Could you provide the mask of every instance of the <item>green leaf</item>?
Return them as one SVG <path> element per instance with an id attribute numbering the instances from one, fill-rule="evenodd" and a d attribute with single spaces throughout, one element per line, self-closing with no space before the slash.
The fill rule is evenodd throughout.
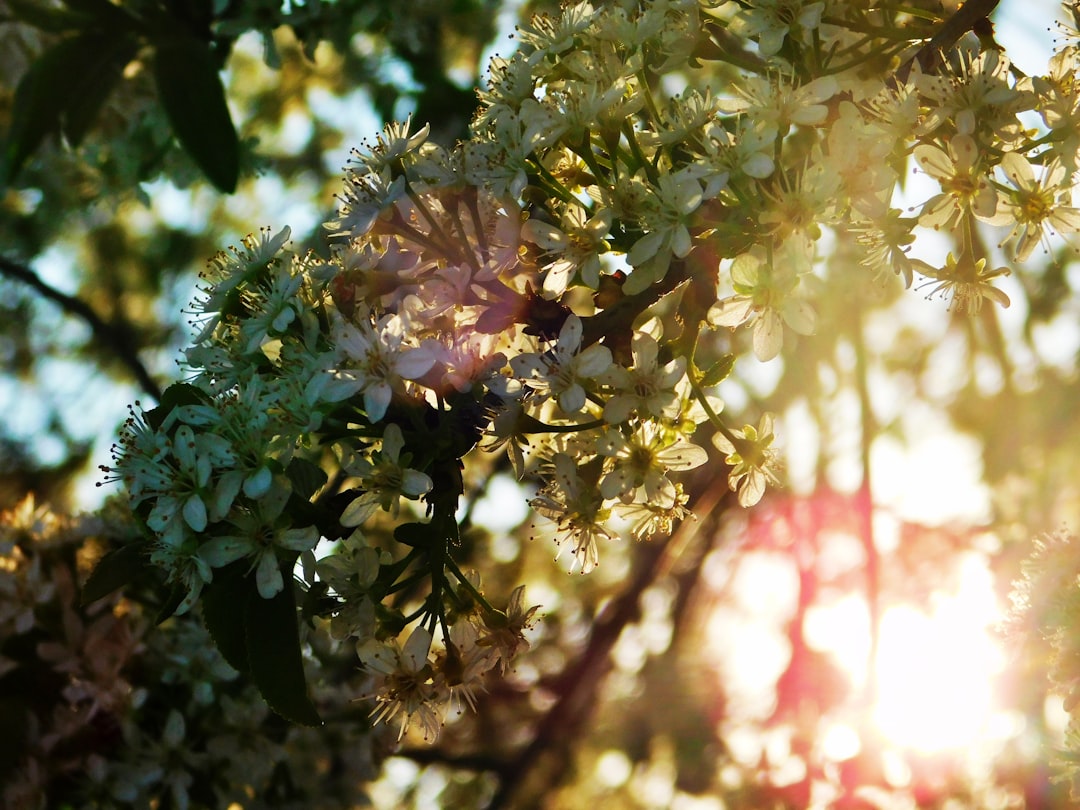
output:
<path id="1" fill-rule="evenodd" d="M 11 125 L 4 148 L 3 180 L 9 183 L 47 136 L 62 131 L 72 144 L 78 144 L 85 135 L 126 64 L 135 55 L 136 43 L 121 27 L 115 30 L 87 32 L 61 40 L 33 63 L 18 85 L 11 114 Z"/>
<path id="2" fill-rule="evenodd" d="M 26 744 L 31 724 L 29 709 L 26 704 L 25 696 L 9 695 L 0 698 L 0 784 L 4 783 L 8 775 L 15 772 L 16 767 L 21 763 L 26 753 Z"/>
<path id="3" fill-rule="evenodd" d="M 110 0 L 63 0 L 63 4 L 69 8 L 72 12 L 92 18 L 99 27 L 117 29 L 123 27 L 130 28 L 134 20 L 121 5 Z"/>
<path id="4" fill-rule="evenodd" d="M 174 582 L 171 586 L 170 590 L 166 598 L 155 617 L 155 625 L 160 625 L 172 616 L 180 606 L 187 594 L 188 590 L 182 583 Z"/>
<path id="5" fill-rule="evenodd" d="M 159 96 L 177 139 L 214 185 L 224 193 L 235 191 L 239 168 L 239 149 L 237 136 L 227 107 L 224 90 L 213 55 L 207 42 L 190 37 L 180 37 L 157 42 L 153 64 Z"/>
<path id="6" fill-rule="evenodd" d="M 297 456 L 291 461 L 286 469 L 286 473 L 292 484 L 294 493 L 301 498 L 309 499 L 329 480 L 327 475 L 317 464 Z"/>
<path id="7" fill-rule="evenodd" d="M 137 43 L 134 39 L 122 36 L 116 37 L 102 37 L 99 49 L 93 58 L 85 61 L 80 74 L 75 81 L 78 90 L 70 97 L 61 117 L 62 130 L 69 143 L 75 146 L 82 142 L 90 127 L 94 123 L 101 108 L 122 75 L 123 69 L 137 53 Z"/>
<path id="8" fill-rule="evenodd" d="M 86 27 L 92 19 L 89 15 L 68 9 L 44 5 L 40 0 L 8 0 L 8 4 L 15 18 L 20 21 L 46 31 L 58 32 Z"/>
<path id="9" fill-rule="evenodd" d="M 734 365 L 735 357 L 733 354 L 726 354 L 705 371 L 700 380 L 700 385 L 704 387 L 710 387 L 718 384 L 728 377 L 732 370 Z"/>
<path id="10" fill-rule="evenodd" d="M 291 569 L 281 571 L 287 585 L 271 599 L 263 599 L 254 588 L 248 590 L 245 614 L 248 655 L 251 676 L 269 706 L 285 719 L 301 725 L 316 726 L 323 724 L 308 694 L 301 654 L 295 597 Z"/>
<path id="11" fill-rule="evenodd" d="M 212 399 L 207 393 L 196 387 L 186 383 L 173 383 L 163 393 L 159 405 L 144 414 L 148 424 L 155 430 L 160 430 L 169 415 L 175 408 L 188 405 L 203 405 L 211 403 Z"/>
<path id="12" fill-rule="evenodd" d="M 19 82 L 15 94 L 11 116 L 11 123 L 4 149 L 4 182 L 10 182 L 48 134 L 58 131 L 62 112 L 75 91 L 71 78 L 82 70 L 83 63 L 92 58 L 96 45 L 91 42 L 99 37 L 85 35 L 61 40 L 34 62 Z"/>
<path id="13" fill-rule="evenodd" d="M 203 620 L 214 642 L 225 659 L 233 668 L 242 673 L 250 673 L 247 649 L 245 622 L 246 612 L 243 608 L 252 592 L 258 598 L 257 587 L 253 576 L 248 575 L 249 563 L 243 559 L 215 571 L 213 581 L 204 587 L 201 597 Z"/>
<path id="14" fill-rule="evenodd" d="M 110 551 L 101 558 L 83 587 L 81 597 L 81 604 L 86 605 L 108 595 L 131 582 L 139 575 L 152 566 L 146 552 L 149 544 L 145 542 L 135 542 Z"/>
<path id="15" fill-rule="evenodd" d="M 399 525 L 394 530 L 393 534 L 396 541 L 405 545 L 413 547 L 426 547 L 431 545 L 434 534 L 433 524 L 412 522 Z"/>

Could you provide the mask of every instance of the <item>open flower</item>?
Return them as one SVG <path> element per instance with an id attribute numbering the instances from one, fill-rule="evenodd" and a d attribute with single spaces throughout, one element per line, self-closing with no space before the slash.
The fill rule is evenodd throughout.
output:
<path id="1" fill-rule="evenodd" d="M 539 514 L 555 522 L 555 541 L 562 551 L 564 543 L 571 547 L 576 566 L 580 566 L 581 573 L 588 573 L 596 567 L 599 559 L 597 541 L 601 538 L 610 538 L 610 534 L 604 524 L 610 516 L 610 510 L 605 507 L 603 498 L 593 484 L 584 480 L 573 457 L 565 453 L 556 453 L 552 459 L 549 481 L 529 504 Z"/>
<path id="2" fill-rule="evenodd" d="M 1016 261 L 1025 261 L 1039 242 L 1045 240 L 1047 232 L 1072 233 L 1080 231 L 1080 210 L 1065 204 L 1070 201 L 1071 189 L 1065 181 L 1066 168 L 1056 159 L 1045 168 L 1041 178 L 1036 178 L 1031 165 L 1025 157 L 1015 152 L 1008 152 L 1002 157 L 1000 168 L 1014 188 L 1004 191 L 999 207 L 1014 223 L 1006 241 L 1017 236 L 1015 255 Z"/>
<path id="3" fill-rule="evenodd" d="M 250 559 L 259 593 L 265 599 L 271 599 L 284 588 L 279 552 L 301 552 L 311 550 L 319 542 L 320 534 L 315 526 L 294 527 L 288 515 L 282 516 L 290 494 L 290 488 L 278 480 L 251 508 L 232 511 L 228 521 L 233 530 L 230 534 L 214 537 L 199 548 L 199 556 L 213 568 L 221 567 L 240 559 Z"/>
<path id="4" fill-rule="evenodd" d="M 435 683 L 433 669 L 427 661 L 433 636 L 429 630 L 421 626 L 416 628 L 402 647 L 370 638 L 357 644 L 357 653 L 361 663 L 378 679 L 373 694 L 376 705 L 370 714 L 376 722 L 388 722 L 399 716 L 401 720 L 398 735 L 399 742 L 414 719 L 418 721 L 424 733 L 425 741 L 437 738 L 442 725 L 435 707 L 441 697 Z"/>
<path id="5" fill-rule="evenodd" d="M 577 414 L 585 407 L 587 391 L 583 383 L 600 375 L 612 365 L 612 355 L 608 348 L 597 343 L 581 351 L 583 332 L 581 320 L 578 316 L 570 314 L 564 323 L 555 346 L 544 354 L 524 353 L 512 358 L 511 366 L 515 374 L 524 380 L 525 384 L 544 395 L 554 395 L 561 409 L 568 414 Z"/>
<path id="6" fill-rule="evenodd" d="M 807 3 L 803 0 L 758 0 L 749 8 L 741 9 L 732 19 L 729 30 L 733 35 L 758 38 L 758 48 L 762 56 L 773 56 L 780 50 L 785 39 L 790 36 L 802 40 L 818 27 L 826 4 L 822 2 Z"/>
<path id="7" fill-rule="evenodd" d="M 798 277 L 790 273 L 774 273 L 768 265 L 750 254 L 743 253 L 736 258 L 731 268 L 731 274 L 735 295 L 724 298 L 711 306 L 707 314 L 709 325 L 733 328 L 748 322 L 753 323 L 753 350 L 758 360 L 764 362 L 778 355 L 783 345 L 783 328 L 785 324 L 798 334 L 812 334 L 815 327 L 816 315 L 807 302 L 791 294 L 798 282 Z"/>
<path id="8" fill-rule="evenodd" d="M 590 218 L 586 209 L 579 204 L 572 204 L 565 207 L 560 228 L 536 219 L 530 219 L 522 227 L 521 235 L 524 240 L 534 243 L 554 259 L 547 267 L 543 283 L 545 297 L 556 298 L 562 295 L 575 273 L 580 273 L 583 283 L 594 289 L 599 285 L 600 265 L 599 255 L 607 251 L 606 237 L 612 223 L 612 211 L 604 206 Z"/>
<path id="9" fill-rule="evenodd" d="M 924 171 L 938 181 L 942 192 L 933 196 L 924 205 L 919 220 L 922 225 L 936 229 L 956 230 L 967 213 L 992 224 L 997 224 L 997 193 L 983 169 L 975 140 L 967 135 L 956 135 L 948 142 L 948 151 L 934 144 L 925 143 L 915 147 L 913 155 Z"/>
<path id="10" fill-rule="evenodd" d="M 764 494 L 767 484 L 779 485 L 775 472 L 776 452 L 771 446 L 774 438 L 772 414 L 767 413 L 762 415 L 757 427 L 748 424 L 741 430 L 733 431 L 730 438 L 722 433 L 713 434 L 713 442 L 717 449 L 726 454 L 725 462 L 732 466 L 728 478 L 730 489 L 737 493 L 739 504 L 744 507 L 754 506 Z"/>
<path id="11" fill-rule="evenodd" d="M 380 508 L 396 518 L 399 512 L 399 497 L 415 499 L 431 490 L 434 482 L 426 473 L 406 467 L 411 458 L 410 454 L 401 455 L 405 443 L 400 426 L 390 423 L 384 431 L 381 451 L 375 459 L 357 458 L 343 465 L 346 471 L 360 478 L 360 485 L 364 492 L 347 506 L 341 517 L 342 525 L 352 527 L 363 523 Z"/>
<path id="12" fill-rule="evenodd" d="M 659 418 L 678 410 L 677 384 L 683 379 L 686 359 L 680 356 L 661 367 L 658 362 L 659 344 L 650 334 L 639 332 L 632 338 L 632 353 L 634 365 L 629 369 L 614 364 L 599 378 L 615 390 L 614 396 L 605 404 L 603 418 L 611 424 L 625 422 L 633 413 Z"/>
<path id="13" fill-rule="evenodd" d="M 336 331 L 335 339 L 343 358 L 333 382 L 325 387 L 322 395 L 329 401 L 342 400 L 362 391 L 365 410 L 371 422 L 378 422 L 384 417 L 395 392 L 402 389 L 404 380 L 412 380 L 423 376 L 436 362 L 436 354 L 428 347 L 410 347 L 405 344 L 405 329 L 401 318 L 396 315 L 385 315 L 373 325 L 365 323 L 358 326 L 342 322 Z"/>
<path id="14" fill-rule="evenodd" d="M 950 307 L 954 307 L 960 312 L 967 311 L 975 315 L 980 311 L 984 299 L 993 301 L 1005 308 L 1010 307 L 1010 300 L 1005 292 L 990 283 L 992 279 L 1011 274 L 1007 266 L 988 269 L 986 259 L 973 260 L 965 251 L 958 259 L 949 253 L 944 267 L 936 269 L 924 264 L 920 271 L 932 279 L 919 287 L 931 286 L 928 298 L 936 294 L 950 298 Z"/>
<path id="15" fill-rule="evenodd" d="M 609 428 L 598 441 L 598 452 L 613 461 L 610 471 L 600 480 L 600 492 L 607 499 L 633 500 L 635 491 L 643 491 L 646 501 L 662 508 L 671 508 L 676 502 L 677 492 L 675 486 L 667 477 L 667 472 L 693 469 L 708 461 L 705 449 L 691 443 L 675 432 L 653 421 L 646 421 L 628 435 L 616 428 Z"/>

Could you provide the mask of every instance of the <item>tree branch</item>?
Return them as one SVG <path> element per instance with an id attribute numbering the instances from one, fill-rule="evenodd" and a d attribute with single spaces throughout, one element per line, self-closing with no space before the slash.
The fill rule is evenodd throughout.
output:
<path id="1" fill-rule="evenodd" d="M 105 346 L 127 367 L 143 390 L 156 399 L 160 399 L 161 390 L 139 358 L 126 332 L 103 320 L 88 304 L 77 297 L 59 291 L 47 284 L 29 268 L 0 255 L 0 273 L 27 285 L 36 291 L 44 298 L 58 305 L 65 313 L 79 318 L 89 325 L 95 338 Z"/>
<path id="2" fill-rule="evenodd" d="M 702 509 L 702 518 L 684 520 L 674 535 L 665 542 L 643 544 L 636 558 L 631 582 L 617 599 L 609 603 L 596 618 L 587 646 L 576 662 L 562 673 L 560 680 L 564 687 L 555 704 L 541 717 L 532 741 L 512 759 L 502 764 L 497 770 L 500 782 L 498 790 L 485 810 L 500 810 L 513 804 L 526 783 L 555 783 L 575 742 L 581 739 L 580 731 L 592 715 L 596 692 L 611 667 L 611 651 L 626 626 L 641 618 L 640 596 L 650 585 L 668 576 L 685 577 L 689 568 L 691 578 L 698 576 L 693 564 L 682 567 L 688 547 L 700 536 L 715 536 L 717 523 L 731 500 L 725 476 L 697 479 L 708 484 L 700 500 L 695 499 L 695 509 Z"/>
<path id="3" fill-rule="evenodd" d="M 942 24 L 941 28 L 896 71 L 895 78 L 900 85 L 906 82 L 916 62 L 924 72 L 934 72 L 942 63 L 942 54 L 952 48 L 961 37 L 979 26 L 990 17 L 1000 0 L 967 0 L 956 12 Z"/>

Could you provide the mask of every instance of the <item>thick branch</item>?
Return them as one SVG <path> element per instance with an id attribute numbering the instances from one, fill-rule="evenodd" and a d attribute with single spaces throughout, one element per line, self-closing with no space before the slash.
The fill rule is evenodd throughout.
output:
<path id="1" fill-rule="evenodd" d="M 104 321 L 87 303 L 76 297 L 57 290 L 46 283 L 29 268 L 0 255 L 0 272 L 31 287 L 43 297 L 57 304 L 65 312 L 81 319 L 89 325 L 95 338 L 112 352 L 131 372 L 142 389 L 157 400 L 161 397 L 161 390 L 139 358 L 126 332 Z"/>

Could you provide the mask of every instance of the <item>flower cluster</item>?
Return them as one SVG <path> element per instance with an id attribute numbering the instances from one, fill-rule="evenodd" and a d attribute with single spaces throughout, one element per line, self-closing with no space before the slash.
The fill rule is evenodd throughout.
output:
<path id="1" fill-rule="evenodd" d="M 167 800 L 173 807 L 278 806 L 281 780 L 288 780 L 293 798 L 307 808 L 334 808 L 362 801 L 362 779 L 374 777 L 377 739 L 363 724 L 337 724 L 318 729 L 292 727 L 283 735 L 258 691 L 220 656 L 195 610 L 152 631 L 153 617 L 146 612 L 144 582 L 131 589 L 131 600 L 115 594 L 86 602 L 79 590 L 90 558 L 112 543 L 130 539 L 139 531 L 119 503 L 109 503 L 99 517 L 62 518 L 27 497 L 18 507 L 0 514 L 0 682 L 5 700 L 3 725 L 9 750 L 16 754 L 0 763 L 0 804 L 9 808 L 68 807 L 78 810 L 147 807 Z M 319 686 L 318 701 L 330 711 L 346 711 L 359 692 L 324 675 L 348 662 L 342 652 L 316 642 L 307 664 Z M 326 767 L 349 757 L 350 769 Z"/>
<path id="2" fill-rule="evenodd" d="M 923 40 L 901 8 L 868 10 L 857 3 L 658 1 L 649 3 L 577 4 L 521 28 L 514 56 L 494 59 L 469 140 L 449 150 L 428 140 L 428 128 L 394 123 L 349 161 L 337 216 L 328 224 L 330 258 L 288 253 L 289 231 L 263 232 L 211 261 L 195 312 L 199 333 L 185 357 L 191 376 L 152 411 L 132 415 L 112 468 L 152 535 L 149 558 L 168 571 L 183 611 L 224 580 L 249 582 L 263 600 L 290 599 L 298 559 L 309 573 L 294 586 L 317 595 L 335 638 L 353 639 L 366 670 L 378 676 L 375 717 L 417 721 L 429 738 L 438 731 L 437 705 L 472 700 L 485 672 L 506 667 L 533 615 L 517 589 L 506 611 L 497 610 L 456 562 L 458 502 L 471 486 L 477 450 L 505 450 L 517 475 L 538 480 L 532 511 L 583 573 L 598 565 L 602 544 L 621 533 L 645 540 L 667 534 L 689 511 L 679 474 L 707 463 L 699 428 L 725 457 L 729 486 L 750 507 L 778 480 L 771 416 L 737 430 L 724 425 L 716 389 L 746 346 L 766 362 L 815 329 L 814 297 L 827 280 L 819 249 L 824 235 L 849 240 L 869 273 L 901 273 L 909 286 L 916 270 L 959 311 L 1010 300 L 994 282 L 1009 271 L 984 254 L 979 228 L 1004 227 L 1015 259 L 1025 259 L 1050 231 L 1075 232 L 1080 216 L 1070 205 L 1077 160 L 1074 45 L 1060 51 L 1046 78 L 1018 78 L 1002 54 L 963 44 L 934 72 L 917 61 L 872 80 L 867 69 Z M 913 165 L 940 187 L 911 217 L 891 205 L 894 191 Z M 957 250 L 937 266 L 908 252 L 924 230 L 948 233 Z M 1046 133 L 1038 137 L 1018 116 L 1042 109 Z M 431 587 L 413 601 L 394 598 L 423 580 Z"/>

